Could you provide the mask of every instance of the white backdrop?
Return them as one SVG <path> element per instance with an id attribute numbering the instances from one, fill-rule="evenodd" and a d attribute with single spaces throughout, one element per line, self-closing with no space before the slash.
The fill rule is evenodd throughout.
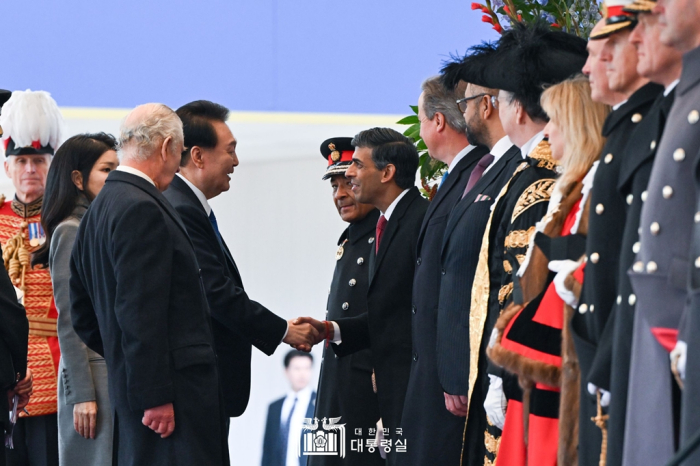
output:
<path id="1" fill-rule="evenodd" d="M 336 242 L 345 227 L 333 205 L 329 182 L 321 180 L 326 166 L 319 153 L 320 143 L 329 137 L 353 136 L 361 130 L 374 126 L 389 126 L 402 130 L 393 123 L 402 116 L 263 113 L 241 112 L 232 114 L 229 124 L 239 142 L 237 150 L 240 162 L 233 175 L 231 190 L 211 201 L 222 233 L 241 271 L 246 290 L 251 297 L 286 319 L 308 314 L 319 319 L 324 318 L 327 295 L 335 263 Z M 268 404 L 286 393 L 288 387 L 283 372 L 283 358 L 289 348 L 282 344 L 270 358 L 255 349 L 253 353 L 252 390 L 249 405 L 243 416 L 232 419 L 229 442 L 233 465 L 252 466 L 260 463 L 264 428 Z M 67 136 L 83 132 L 105 131 L 117 135 L 120 121 L 126 111 L 64 108 L 67 124 Z M 0 192 L 11 198 L 14 189 L 3 172 L 0 176 Z M 320 345 L 313 350 L 315 374 L 312 383 L 316 387 L 321 355 Z"/>

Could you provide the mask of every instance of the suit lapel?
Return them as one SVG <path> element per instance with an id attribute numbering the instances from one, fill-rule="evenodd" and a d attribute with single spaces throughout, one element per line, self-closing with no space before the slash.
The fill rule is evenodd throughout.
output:
<path id="1" fill-rule="evenodd" d="M 421 250 L 423 241 L 427 226 L 431 219 L 433 214 L 453 189 L 456 189 L 457 183 L 461 178 L 463 172 L 467 171 L 471 172 L 484 154 L 488 153 L 488 149 L 482 146 L 478 146 L 473 149 L 459 162 L 455 168 L 455 173 L 450 174 L 442 187 L 437 192 L 435 196 L 430 203 L 422 224 L 417 243 L 417 251 Z"/>
<path id="2" fill-rule="evenodd" d="M 378 251 L 372 267 L 375 273 L 381 265 L 393 237 L 399 229 L 402 217 L 403 217 L 412 203 L 420 194 L 417 187 L 411 188 L 397 204 L 387 223 L 386 228 L 382 236 Z"/>
<path id="3" fill-rule="evenodd" d="M 496 163 L 492 168 L 485 173 L 464 198 L 459 201 L 450 215 L 447 226 L 445 231 L 444 238 L 448 238 L 461 217 L 474 202 L 477 196 L 483 192 L 485 188 L 489 186 L 501 173 L 510 163 L 513 158 L 520 157 L 520 151 L 516 146 L 512 146 Z M 443 240 L 443 249 L 447 241 Z"/>

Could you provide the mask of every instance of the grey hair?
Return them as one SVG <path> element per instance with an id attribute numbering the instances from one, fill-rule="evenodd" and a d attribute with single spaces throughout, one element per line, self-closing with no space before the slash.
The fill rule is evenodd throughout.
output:
<path id="1" fill-rule="evenodd" d="M 442 82 L 439 76 L 434 76 L 425 80 L 422 84 L 421 88 L 423 92 L 423 109 L 428 119 L 432 120 L 437 112 L 444 115 L 447 123 L 451 128 L 460 133 L 466 134 L 466 122 L 463 115 L 459 109 L 456 100 L 464 97 L 467 82 L 460 81 L 454 90 L 448 89 Z"/>
<path id="2" fill-rule="evenodd" d="M 140 161 L 145 161 L 156 151 L 166 138 L 171 137 L 170 148 L 178 148 L 184 143 L 183 124 L 176 112 L 164 104 L 154 103 L 139 106 L 128 115 L 122 123 L 121 127 L 118 147 L 120 160 L 125 157 Z"/>

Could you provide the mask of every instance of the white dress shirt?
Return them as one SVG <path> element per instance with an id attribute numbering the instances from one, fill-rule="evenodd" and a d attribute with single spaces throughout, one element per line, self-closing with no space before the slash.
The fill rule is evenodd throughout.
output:
<path id="1" fill-rule="evenodd" d="M 681 79 L 676 79 L 676 80 L 672 82 L 669 86 L 665 88 L 664 92 L 664 96 L 668 96 L 669 93 L 676 87 L 680 80 Z"/>
<path id="2" fill-rule="evenodd" d="M 544 138 L 544 131 L 540 131 L 528 141 L 520 148 L 523 158 L 530 155 L 530 154 Z"/>
<path id="3" fill-rule="evenodd" d="M 212 210 L 211 206 L 210 206 L 206 197 L 200 189 L 198 188 L 180 173 L 177 173 L 176 176 L 180 177 L 190 188 L 194 193 L 202 205 L 206 213 L 208 217 Z"/>
<path id="4" fill-rule="evenodd" d="M 294 411 L 290 420 L 287 443 L 286 462 L 286 466 L 299 466 L 299 461 L 298 450 L 302 432 L 303 423 L 313 391 L 311 386 L 308 386 L 298 392 L 289 391 L 283 403 L 281 412 L 280 423 L 282 426 L 288 418 L 293 405 L 294 405 Z M 295 406 L 294 404 L 295 397 L 297 401 Z"/>
<path id="5" fill-rule="evenodd" d="M 457 154 L 449 165 L 448 168 L 448 173 L 452 173 L 455 168 L 460 161 L 474 149 L 476 148 L 476 146 L 470 145 L 468 145 Z"/>
<path id="6" fill-rule="evenodd" d="M 408 188 L 401 192 L 390 205 L 386 210 L 386 212 L 382 212 L 382 214 L 386 219 L 388 223 L 390 217 L 399 201 L 403 198 L 410 189 Z M 341 332 L 339 326 L 335 321 L 331 321 L 334 331 L 334 337 L 330 340 L 334 343 L 338 344 L 342 343 Z"/>
<path id="7" fill-rule="evenodd" d="M 155 186 L 155 184 L 153 180 L 147 175 L 141 171 L 135 168 L 129 166 L 123 165 L 119 165 L 116 169 L 116 170 L 126 172 L 144 179 L 154 186 Z"/>
<path id="8" fill-rule="evenodd" d="M 490 151 L 490 154 L 494 156 L 494 159 L 490 165 L 486 168 L 482 174 L 482 176 L 492 168 L 498 161 L 513 145 L 512 141 L 510 140 L 508 136 L 505 136 L 497 142 Z"/>

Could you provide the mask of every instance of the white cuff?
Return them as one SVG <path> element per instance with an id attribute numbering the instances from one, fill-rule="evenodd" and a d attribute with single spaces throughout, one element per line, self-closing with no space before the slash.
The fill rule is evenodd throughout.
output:
<path id="1" fill-rule="evenodd" d="M 281 339 L 279 344 L 282 344 L 287 335 L 289 331 L 289 322 L 287 322 L 287 324 L 286 329 L 283 335 L 282 339 Z"/>
<path id="2" fill-rule="evenodd" d="M 335 321 L 330 321 L 333 326 L 334 331 L 334 335 L 332 339 L 331 338 L 331 342 L 336 344 L 340 344 L 342 343 L 341 334 L 339 326 Z"/>

